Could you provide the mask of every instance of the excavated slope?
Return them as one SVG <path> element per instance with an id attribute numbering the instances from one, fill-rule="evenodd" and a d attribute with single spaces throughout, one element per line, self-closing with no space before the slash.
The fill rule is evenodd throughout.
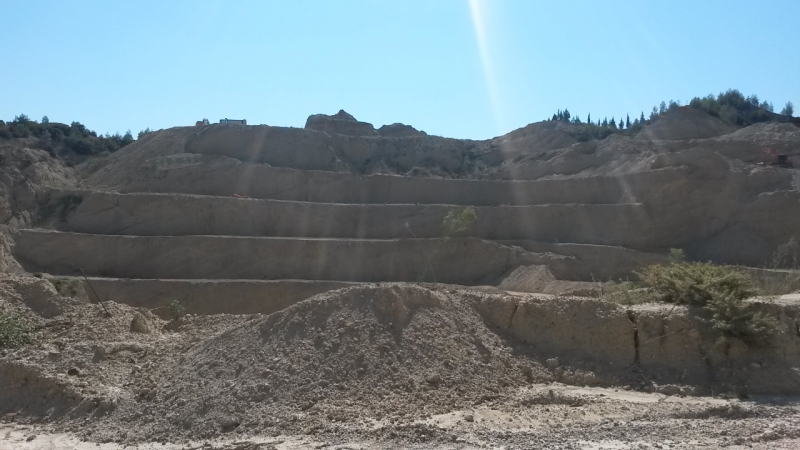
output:
<path id="1" fill-rule="evenodd" d="M 162 305 L 170 299 L 194 299 L 193 311 L 220 311 L 206 300 L 219 293 L 231 298 L 230 311 L 270 311 L 342 283 L 401 281 L 502 285 L 525 290 L 545 286 L 549 293 L 569 292 L 576 285 L 566 283 L 561 291 L 556 281 L 584 282 L 629 278 L 646 265 L 663 262 L 669 248 L 682 248 L 694 259 L 759 266 L 769 264 L 776 249 L 797 234 L 795 221 L 784 218 L 798 208 L 793 170 L 749 164 L 747 152 L 761 154 L 764 144 L 782 149 L 800 140 L 794 125 L 758 125 L 731 133 L 725 124 L 694 109 L 683 108 L 664 115 L 636 138 L 615 134 L 599 141 L 578 142 L 582 126 L 559 122 L 537 123 L 485 142 L 438 138 L 401 125 L 377 129 L 343 112 L 335 116 L 314 116 L 304 129 L 257 126 L 218 125 L 176 128 L 152 133 L 104 160 L 83 166 L 81 189 L 63 186 L 36 194 L 36 204 L 15 226 L 35 228 L 13 232 L 11 252 L 25 269 L 71 277 L 83 272 L 100 280 L 104 297 L 141 305 L 140 295 L 150 296 L 146 304 Z M 444 222 L 470 207 L 477 219 L 450 236 Z M 540 272 L 556 279 L 541 281 Z M 247 307 L 245 298 L 253 298 L 253 308 Z"/>
<path id="2" fill-rule="evenodd" d="M 346 424 L 372 419 L 428 416 L 466 409 L 506 396 L 530 383 L 557 380 L 570 384 L 611 385 L 634 383 L 657 376 L 656 388 L 672 393 L 698 393 L 746 385 L 751 392 L 797 393 L 800 380 L 792 368 L 797 364 L 800 340 L 791 329 L 798 321 L 797 309 L 788 308 L 769 312 L 781 316 L 785 327 L 775 349 L 760 351 L 738 348 L 724 351 L 685 308 L 665 319 L 666 307 L 641 308 L 627 312 L 619 306 L 595 300 L 567 299 L 557 302 L 470 291 L 427 289 L 419 286 L 382 284 L 348 288 L 319 295 L 266 317 L 253 317 L 240 325 L 198 343 L 179 357 L 171 358 L 140 379 L 136 400 L 123 395 L 112 412 L 91 424 L 97 439 L 159 439 L 210 438 L 241 428 L 251 433 L 301 433 L 335 422 Z M 653 346 L 648 342 L 668 327 L 681 332 Z"/>

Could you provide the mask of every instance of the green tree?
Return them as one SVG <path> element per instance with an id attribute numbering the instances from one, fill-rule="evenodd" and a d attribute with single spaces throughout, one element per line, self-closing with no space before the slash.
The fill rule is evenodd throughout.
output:
<path id="1" fill-rule="evenodd" d="M 793 105 L 791 101 L 788 101 L 785 106 L 781 112 L 781 114 L 787 116 L 792 117 L 793 115 L 794 110 L 793 109 Z"/>
<path id="2" fill-rule="evenodd" d="M 629 115 L 630 114 L 626 114 L 626 128 L 630 128 L 631 127 L 631 123 Z"/>
<path id="3" fill-rule="evenodd" d="M 666 111 L 667 106 L 665 102 L 663 101 L 662 101 L 659 106 L 658 113 L 661 114 L 665 113 Z"/>
<path id="4" fill-rule="evenodd" d="M 592 124 L 591 118 L 591 114 L 589 113 L 587 116 L 587 122 L 588 124 Z"/>
<path id="5" fill-rule="evenodd" d="M 456 210 L 449 211 L 443 221 L 443 238 L 448 238 L 467 230 L 477 219 L 477 215 L 475 210 L 472 206 Z"/>
<path id="6" fill-rule="evenodd" d="M 135 141 L 132 135 L 131 130 L 127 130 L 127 131 L 121 140 L 121 146 L 125 146 Z"/>
<path id="7" fill-rule="evenodd" d="M 41 120 L 41 123 L 44 124 L 49 124 L 49 119 L 47 115 L 44 115 Z"/>
<path id="8" fill-rule="evenodd" d="M 182 303 L 179 300 L 175 299 L 169 303 L 168 308 L 170 316 L 175 320 L 182 318 L 186 314 L 186 310 Z"/>

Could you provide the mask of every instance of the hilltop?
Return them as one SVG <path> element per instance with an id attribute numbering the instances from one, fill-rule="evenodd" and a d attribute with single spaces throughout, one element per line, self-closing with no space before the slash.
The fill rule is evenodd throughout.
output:
<path id="1" fill-rule="evenodd" d="M 23 433 L 28 425 L 115 446 L 160 442 L 178 446 L 202 439 L 229 449 L 344 445 L 372 448 L 518 446 L 525 448 L 616 441 L 661 445 L 676 439 L 698 446 L 791 444 L 800 434 L 795 406 L 763 403 L 765 397 L 800 395 L 800 310 L 797 237 L 800 223 L 800 126 L 750 100 L 734 108 L 734 96 L 668 107 L 623 126 L 612 122 L 580 123 L 565 113 L 485 141 L 438 137 L 404 124 L 375 126 L 344 112 L 311 115 L 303 128 L 201 123 L 125 137 L 101 137 L 78 126 L 20 121 L 0 125 L 0 346 L 0 386 L 0 415 L 14 444 L 43 449 L 64 436 L 49 434 L 40 444 Z"/>

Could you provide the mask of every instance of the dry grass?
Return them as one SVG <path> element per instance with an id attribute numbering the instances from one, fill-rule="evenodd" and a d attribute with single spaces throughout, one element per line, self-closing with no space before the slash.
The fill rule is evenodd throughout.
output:
<path id="1" fill-rule="evenodd" d="M 656 303 L 661 302 L 659 298 L 651 289 L 643 287 L 633 282 L 628 281 L 619 283 L 613 282 L 601 284 L 601 291 L 600 298 L 607 301 L 627 306 L 648 303 Z"/>
<path id="2" fill-rule="evenodd" d="M 778 296 L 795 292 L 800 291 L 800 270 L 760 270 L 756 271 L 752 271 L 751 274 L 754 286 L 760 295 L 769 296 Z"/>

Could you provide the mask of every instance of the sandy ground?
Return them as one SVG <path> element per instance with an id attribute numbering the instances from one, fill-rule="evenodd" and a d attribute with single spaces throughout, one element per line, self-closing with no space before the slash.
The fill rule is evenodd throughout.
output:
<path id="1" fill-rule="evenodd" d="M 115 443 L 99 443 L 83 441 L 74 434 L 53 432 L 45 426 L 0 425 L 0 450 L 111 449 L 131 448 L 152 449 L 224 449 L 228 450 L 325 448 L 339 449 L 418 448 L 444 448 L 461 449 L 484 448 L 665 449 L 707 448 L 754 449 L 800 448 L 800 398 L 757 398 L 746 402 L 704 397 L 683 397 L 601 388 L 583 388 L 554 384 L 536 385 L 517 391 L 516 398 L 402 423 L 372 419 L 355 426 L 347 425 L 348 432 L 334 435 L 305 435 L 253 436 L 243 433 L 216 439 L 175 443 L 143 443 L 131 446 Z M 515 399 L 536 398 L 541 403 L 514 407 Z"/>
<path id="2" fill-rule="evenodd" d="M 0 352 L 0 449 L 188 449 L 213 448 L 231 450 L 324 448 L 359 449 L 410 448 L 584 448 L 589 449 L 670 448 L 800 448 L 800 398 L 786 396 L 737 398 L 663 394 L 631 382 L 590 387 L 578 382 L 559 382 L 539 357 L 525 353 L 525 346 L 494 332 L 471 304 L 454 293 L 401 284 L 354 287 L 320 295 L 271 315 L 225 315 L 189 316 L 173 321 L 162 320 L 145 310 L 107 301 L 104 309 L 79 298 L 61 297 L 49 282 L 31 277 L 8 277 L 0 280 L 0 307 L 36 318 L 39 330 L 35 341 L 24 348 Z"/>

